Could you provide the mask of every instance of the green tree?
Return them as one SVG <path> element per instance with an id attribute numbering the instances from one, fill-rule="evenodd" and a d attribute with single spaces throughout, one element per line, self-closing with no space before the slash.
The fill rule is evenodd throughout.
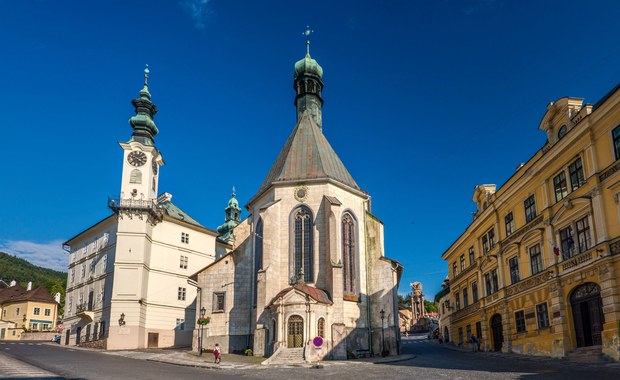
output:
<path id="1" fill-rule="evenodd" d="M 411 308 L 411 299 L 409 295 L 404 295 L 398 294 L 398 303 L 400 307 Z"/>
<path id="2" fill-rule="evenodd" d="M 434 302 L 429 301 L 425 300 L 424 303 L 425 308 L 426 312 L 430 313 L 431 312 L 437 312 L 437 308 Z"/>

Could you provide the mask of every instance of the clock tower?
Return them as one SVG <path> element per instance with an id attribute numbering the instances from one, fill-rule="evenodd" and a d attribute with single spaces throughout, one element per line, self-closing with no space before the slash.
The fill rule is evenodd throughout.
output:
<path id="1" fill-rule="evenodd" d="M 153 203 L 157 198 L 159 169 L 164 163 L 162 156 L 155 146 L 154 137 L 159 132 L 153 118 L 157 111 L 157 107 L 151 100 L 151 95 L 148 88 L 148 78 L 149 70 L 146 66 L 144 79 L 144 85 L 137 98 L 132 101 L 136 114 L 130 118 L 129 123 L 134 130 L 130 140 L 124 143 L 119 143 L 124 150 L 124 154 L 120 200 L 133 203 Z"/>

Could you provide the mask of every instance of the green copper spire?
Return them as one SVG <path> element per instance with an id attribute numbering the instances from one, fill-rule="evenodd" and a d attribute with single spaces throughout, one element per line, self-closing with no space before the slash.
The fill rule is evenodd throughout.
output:
<path id="1" fill-rule="evenodd" d="M 235 188 L 233 185 L 231 199 L 229 200 L 228 205 L 225 209 L 225 223 L 216 228 L 220 239 L 225 241 L 229 241 L 233 239 L 232 231 L 241 221 L 241 209 L 236 198 L 236 193 Z"/>
<path id="2" fill-rule="evenodd" d="M 132 127 L 134 131 L 130 140 L 142 143 L 143 145 L 152 146 L 154 145 L 154 137 L 159 132 L 153 119 L 153 118 L 157 112 L 157 107 L 151 102 L 151 95 L 148 89 L 148 85 L 149 71 L 147 64 L 144 73 L 144 85 L 140 93 L 140 97 L 132 100 L 132 104 L 135 108 L 136 115 L 130 118 L 129 123 Z"/>
<path id="3" fill-rule="evenodd" d="M 324 85 L 322 81 L 323 70 L 316 60 L 311 58 L 309 49 L 310 45 L 309 35 L 314 32 L 309 27 L 301 34 L 307 37 L 306 42 L 306 56 L 302 59 L 296 62 L 294 68 L 294 88 L 296 92 L 295 103 L 297 110 L 297 120 L 298 123 L 306 109 L 318 126 L 322 129 L 322 109 L 323 101 L 321 95 Z"/>

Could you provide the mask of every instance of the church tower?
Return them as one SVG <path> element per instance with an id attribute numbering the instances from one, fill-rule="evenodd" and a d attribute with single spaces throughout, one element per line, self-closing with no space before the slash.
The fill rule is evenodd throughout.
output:
<path id="1" fill-rule="evenodd" d="M 297 123 L 300 120 L 304 112 L 307 110 L 319 128 L 322 128 L 322 109 L 323 101 L 321 95 L 323 87 L 322 77 L 324 71 L 315 59 L 311 58 L 309 48 L 311 42 L 307 39 L 306 44 L 307 50 L 304 58 L 295 63 L 294 78 L 294 90 L 296 91 L 295 104 L 297 111 Z M 312 32 L 308 29 L 304 34 L 307 36 Z"/>
<path id="2" fill-rule="evenodd" d="M 164 164 L 162 156 L 155 146 L 154 136 L 159 132 L 153 118 L 157 111 L 157 107 L 151 100 L 151 95 L 148 88 L 148 79 L 149 71 L 147 66 L 144 77 L 144 85 L 137 98 L 131 101 L 137 114 L 130 118 L 129 123 L 133 129 L 133 134 L 128 142 L 119 144 L 124 151 L 124 155 L 120 196 L 120 200 L 146 204 L 154 202 L 157 197 L 159 168 Z"/>
<path id="3" fill-rule="evenodd" d="M 234 239 L 232 231 L 241 221 L 241 209 L 236 198 L 235 188 L 233 186 L 231 198 L 228 203 L 228 205 L 225 209 L 225 223 L 219 226 L 217 229 L 219 239 L 226 241 L 230 241 Z"/>

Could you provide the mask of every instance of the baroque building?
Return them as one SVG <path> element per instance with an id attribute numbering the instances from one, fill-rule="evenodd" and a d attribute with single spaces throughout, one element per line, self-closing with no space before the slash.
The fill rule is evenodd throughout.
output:
<path id="1" fill-rule="evenodd" d="M 499 188 L 488 184 L 476 186 L 473 199 L 477 206 L 473 221 L 460 236 L 442 255 L 449 268 L 449 293 L 444 291 L 436 297 L 444 314 L 441 322 L 444 335 L 457 344 L 467 344 L 472 333 L 480 338 L 482 349 L 545 356 L 560 357 L 585 350 L 606 355 L 616 360 L 620 359 L 620 173 L 620 85 L 616 87 L 595 104 L 584 104 L 582 99 L 565 97 L 549 104 L 539 126 L 547 137 L 546 143 Z"/>
<path id="2" fill-rule="evenodd" d="M 217 239 L 218 233 L 203 226 L 171 201 L 172 195 L 164 192 L 158 197 L 160 169 L 164 164 L 162 155 L 155 145 L 155 137 L 159 131 L 153 119 L 158 109 L 151 100 L 148 84 L 148 67 L 143 87 L 138 97 L 132 101 L 136 114 L 129 120 L 133 133 L 129 141 L 119 143 L 123 151 L 120 196 L 108 198 L 108 206 L 113 213 L 65 242 L 64 248 L 68 254 L 68 273 L 62 344 L 87 346 L 111 349 L 123 349 L 190 345 L 196 316 L 196 300 L 197 288 L 188 280 L 189 276 L 232 248 L 230 244 Z"/>
<path id="3" fill-rule="evenodd" d="M 399 328 L 397 294 L 402 268 L 399 263 L 385 256 L 383 241 L 383 223 L 371 213 L 370 196 L 360 188 L 325 137 L 322 116 L 323 68 L 308 54 L 295 64 L 293 84 L 297 119 L 296 125 L 256 193 L 245 206 L 249 214 L 242 222 L 233 218 L 237 210 L 236 198 L 231 199 L 233 216 L 227 211 L 226 224 L 217 229 L 223 239 L 234 242 L 235 249 L 207 266 L 193 277 L 201 288 L 199 307 L 205 309 L 211 321 L 202 331 L 195 331 L 194 349 L 199 350 L 198 344 L 209 348 L 218 343 L 224 352 L 234 352 L 252 348 L 254 355 L 269 356 L 276 362 L 281 355 L 300 360 L 314 359 L 318 356 L 340 359 L 371 354 L 397 354 L 399 345 Z M 323 337 L 324 343 L 319 351 L 315 353 L 311 343 L 314 337 Z M 228 227 L 232 219 L 235 226 Z"/>

